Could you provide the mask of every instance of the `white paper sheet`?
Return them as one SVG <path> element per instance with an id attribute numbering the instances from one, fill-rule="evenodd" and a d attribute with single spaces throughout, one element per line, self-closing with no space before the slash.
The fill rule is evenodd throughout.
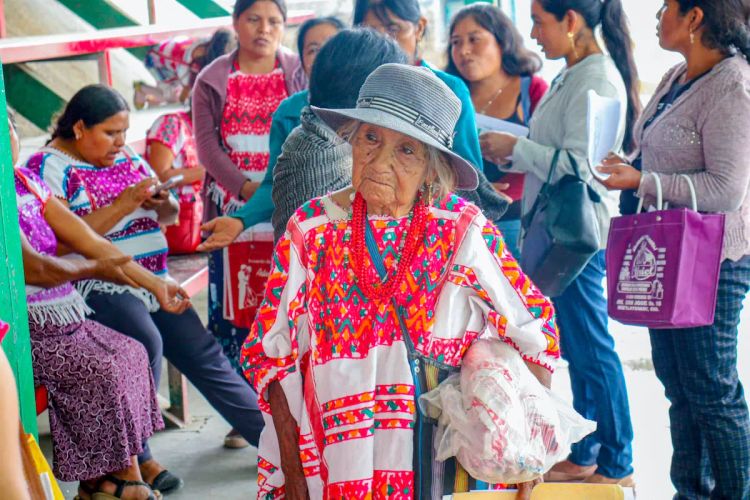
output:
<path id="1" fill-rule="evenodd" d="M 476 116 L 476 123 L 480 134 L 487 132 L 506 132 L 519 137 L 528 137 L 529 131 L 527 127 L 518 124 L 477 113 Z"/>
<path id="2" fill-rule="evenodd" d="M 615 146 L 619 129 L 621 104 L 617 99 L 599 96 L 594 90 L 588 90 L 588 97 L 587 127 L 588 133 L 588 159 L 589 167 L 593 175 L 601 180 L 609 176 L 598 172 L 596 168 Z"/>

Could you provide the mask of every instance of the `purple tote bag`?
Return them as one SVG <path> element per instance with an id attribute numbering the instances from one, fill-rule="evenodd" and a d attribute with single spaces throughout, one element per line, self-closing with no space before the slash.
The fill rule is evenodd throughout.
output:
<path id="1" fill-rule="evenodd" d="M 697 201 L 694 187 L 689 177 L 681 175 L 689 184 L 692 197 L 692 209 L 669 209 L 662 205 L 662 193 L 659 177 L 655 176 L 657 191 L 657 211 L 641 213 L 642 199 L 637 214 L 613 218 L 610 229 L 606 257 L 608 297 L 608 312 L 610 317 L 625 324 L 644 326 L 652 329 L 697 327 L 713 324 L 724 236 L 724 214 L 702 214 L 697 211 Z"/>

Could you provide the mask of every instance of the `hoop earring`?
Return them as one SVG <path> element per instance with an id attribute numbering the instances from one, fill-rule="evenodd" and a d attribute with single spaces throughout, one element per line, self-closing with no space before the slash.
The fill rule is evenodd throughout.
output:
<path id="1" fill-rule="evenodd" d="M 575 34 L 571 32 L 567 32 L 567 36 L 570 42 L 571 47 L 573 51 L 575 59 L 578 60 L 579 58 L 579 54 L 576 47 L 575 42 Z"/>

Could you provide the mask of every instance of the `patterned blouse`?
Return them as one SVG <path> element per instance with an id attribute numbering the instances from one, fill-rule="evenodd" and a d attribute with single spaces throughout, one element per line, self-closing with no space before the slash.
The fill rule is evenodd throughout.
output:
<path id="1" fill-rule="evenodd" d="M 414 488 L 412 457 L 415 416 L 415 387 L 398 314 L 391 301 L 371 301 L 361 292 L 344 252 L 351 237 L 350 216 L 328 196 L 310 201 L 296 212 L 278 245 L 265 296 L 243 350 L 242 360 L 246 375 L 258 392 L 266 423 L 259 445 L 259 498 L 281 498 L 284 482 L 280 468 L 279 451 L 266 394 L 270 382 L 279 381 L 300 428 L 299 445 L 311 498 L 365 498 L 368 491 L 376 498 L 413 498 Z M 524 359 L 552 370 L 560 351 L 552 304 L 523 273 L 506 248 L 499 231 L 475 207 L 453 195 L 430 209 L 425 238 L 394 298 L 417 354 L 436 366 L 459 367 L 466 349 L 479 337 L 500 337 L 518 350 Z M 399 242 L 408 227 L 407 218 L 369 217 L 387 269 L 394 267 Z M 370 265 L 371 280 L 375 278 L 375 269 Z"/>
<path id="2" fill-rule="evenodd" d="M 73 158 L 54 148 L 44 147 L 28 159 L 26 167 L 40 176 L 54 195 L 65 201 L 76 215 L 83 217 L 101 208 L 108 206 L 128 187 L 156 174 L 139 155 L 120 153 L 111 167 L 100 168 Z M 167 277 L 167 243 L 159 225 L 157 212 L 140 207 L 122 219 L 104 235 L 126 255 L 132 256 L 133 260 L 159 277 Z M 149 291 L 97 280 L 83 280 L 76 282 L 76 286 L 84 298 L 92 291 L 113 294 L 128 292 L 141 299 L 152 313 L 159 309 L 158 301 Z"/>
<path id="3" fill-rule="evenodd" d="M 269 157 L 269 140 L 272 116 L 282 101 L 288 97 L 283 71 L 279 65 L 269 74 L 244 74 L 240 70 L 236 60 L 227 82 L 227 91 L 220 132 L 224 146 L 235 165 L 249 180 L 258 182 L 262 181 L 268 167 Z M 233 212 L 245 204 L 213 180 L 208 192 L 224 214 Z"/>
<path id="4" fill-rule="evenodd" d="M 16 200 L 19 214 L 19 222 L 20 228 L 34 250 L 44 255 L 56 255 L 57 245 L 57 237 L 43 216 L 51 194 L 50 190 L 38 176 L 26 168 L 19 168 L 14 171 L 15 177 Z M 90 311 L 83 298 L 69 282 L 52 288 L 42 288 L 26 284 L 27 307 L 30 321 L 41 327 L 47 325 L 59 327 L 81 322 Z"/>
<path id="5" fill-rule="evenodd" d="M 191 115 L 184 111 L 165 114 L 157 118 L 147 133 L 147 147 L 146 160 L 149 161 L 151 143 L 157 142 L 168 148 L 174 157 L 172 168 L 179 169 L 195 168 L 199 166 Z M 195 183 L 178 187 L 177 191 L 181 202 L 188 202 L 193 201 L 202 188 L 202 180 Z"/>

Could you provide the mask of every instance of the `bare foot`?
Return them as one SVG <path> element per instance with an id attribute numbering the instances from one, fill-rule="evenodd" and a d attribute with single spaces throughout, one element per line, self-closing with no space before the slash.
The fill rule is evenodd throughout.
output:
<path id="1" fill-rule="evenodd" d="M 569 460 L 565 460 L 556 464 L 547 474 L 545 474 L 544 480 L 548 482 L 570 482 L 583 481 L 595 473 L 597 465 L 583 466 L 576 464 Z"/>

